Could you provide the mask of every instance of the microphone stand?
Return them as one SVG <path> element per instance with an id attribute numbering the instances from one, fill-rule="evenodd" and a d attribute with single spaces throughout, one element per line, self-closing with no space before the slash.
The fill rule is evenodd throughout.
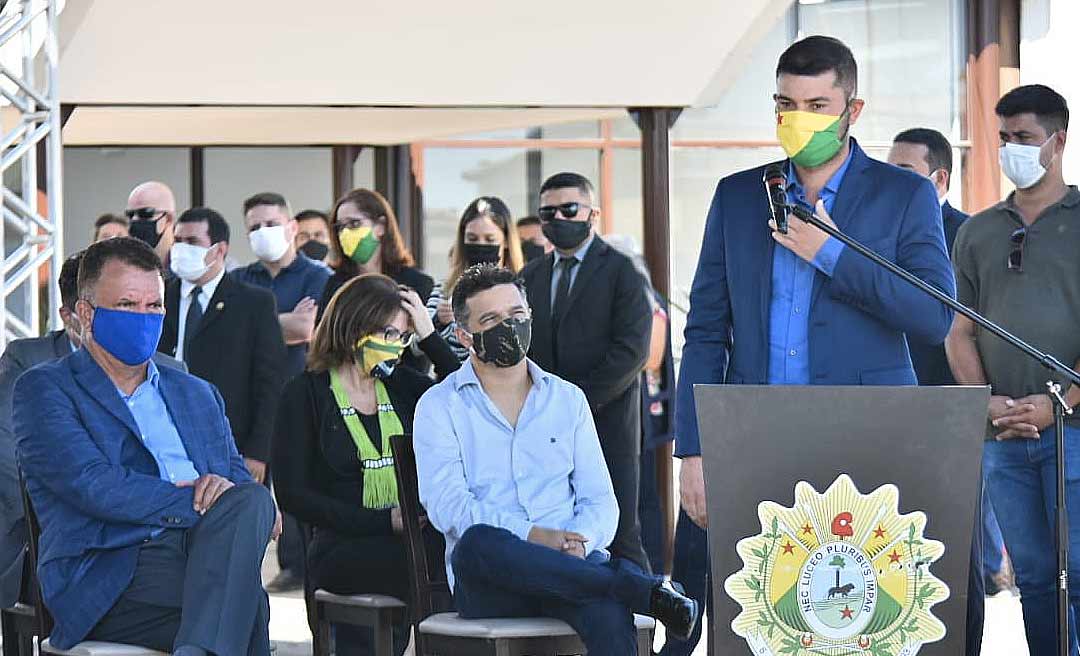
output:
<path id="1" fill-rule="evenodd" d="M 825 222 L 810 210 L 798 204 L 787 204 L 783 207 L 801 220 L 816 227 L 858 253 L 964 316 L 1042 365 L 1051 375 L 1057 374 L 1080 387 L 1080 374 L 1051 355 L 1040 350 L 955 300 L 947 294 L 887 259 Z M 1056 444 L 1056 528 L 1058 583 L 1057 596 L 1058 632 L 1058 649 L 1060 656 L 1069 656 L 1070 643 L 1068 625 L 1068 561 L 1069 551 L 1065 488 L 1065 462 L 1064 427 L 1065 415 L 1073 415 L 1073 409 L 1067 405 L 1060 385 L 1050 379 L 1045 385 L 1053 407 Z"/>

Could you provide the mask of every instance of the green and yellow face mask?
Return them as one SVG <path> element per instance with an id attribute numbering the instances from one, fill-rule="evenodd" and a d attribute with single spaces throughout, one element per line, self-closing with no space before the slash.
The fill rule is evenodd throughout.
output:
<path id="1" fill-rule="evenodd" d="M 389 376 L 405 349 L 405 344 L 399 341 L 392 341 L 372 335 L 359 339 L 356 348 L 357 360 L 365 372 L 376 378 L 383 378 Z"/>
<path id="2" fill-rule="evenodd" d="M 777 113 L 777 137 L 791 161 L 800 167 L 811 168 L 819 166 L 830 160 L 842 148 L 843 141 L 839 131 L 845 112 L 839 115 L 832 115 L 801 111 L 785 111 Z"/>
<path id="3" fill-rule="evenodd" d="M 363 265 L 370 261 L 379 246 L 379 239 L 375 234 L 372 227 L 368 226 L 343 228 L 339 233 L 339 238 L 344 255 L 358 264 Z"/>

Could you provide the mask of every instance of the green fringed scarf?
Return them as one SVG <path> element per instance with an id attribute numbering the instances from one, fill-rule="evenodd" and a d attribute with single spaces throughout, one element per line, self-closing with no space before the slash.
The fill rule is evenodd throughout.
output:
<path id="1" fill-rule="evenodd" d="M 379 380 L 375 381 L 377 413 L 382 440 L 382 454 L 378 451 L 360 420 L 336 371 L 330 370 L 330 386 L 347 428 L 358 450 L 358 455 L 363 468 L 363 507 L 370 509 L 386 509 L 398 506 L 398 492 L 390 441 L 391 436 L 404 434 L 404 430 L 400 420 L 395 412 L 384 384 Z"/>

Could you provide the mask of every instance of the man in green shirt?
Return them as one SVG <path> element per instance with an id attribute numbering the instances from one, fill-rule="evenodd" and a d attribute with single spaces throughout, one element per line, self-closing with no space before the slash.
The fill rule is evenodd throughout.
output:
<path id="1" fill-rule="evenodd" d="M 1047 86 L 1027 85 L 1007 93 L 995 107 L 1000 124 L 1002 170 L 1017 188 L 1006 200 L 970 218 L 959 230 L 953 252 L 959 301 L 1064 362 L 1080 364 L 1080 190 L 1063 182 L 1062 159 L 1067 136 L 1068 111 L 1065 99 Z M 1045 383 L 1049 378 L 1063 384 L 1069 405 L 1080 405 L 1080 390 L 964 317 L 957 315 L 946 343 L 949 364 L 958 383 L 992 386 L 983 463 L 988 494 L 1000 524 L 1020 590 L 1028 646 L 1033 656 L 1056 654 L 1057 621 L 1055 608 L 1057 576 L 1054 533 L 1056 457 L 1052 407 Z M 1066 424 L 1066 470 L 1071 552 L 1069 567 L 1073 616 L 1080 607 L 1080 422 L 1075 417 Z M 1076 654 L 1076 622 L 1070 619 L 1072 654 Z"/>

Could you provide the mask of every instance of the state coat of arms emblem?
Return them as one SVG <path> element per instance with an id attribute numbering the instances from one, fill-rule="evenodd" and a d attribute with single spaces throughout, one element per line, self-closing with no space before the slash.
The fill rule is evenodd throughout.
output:
<path id="1" fill-rule="evenodd" d="M 948 587 L 930 572 L 930 566 L 944 554 L 944 544 L 925 538 L 926 516 L 921 511 L 900 515 L 898 488 L 887 484 L 863 496 L 848 475 L 842 474 L 821 494 L 805 481 L 795 485 L 795 505 L 789 508 L 767 500 L 757 507 L 762 533 L 739 541 L 736 548 L 745 566 L 725 581 L 725 591 L 743 608 L 732 624 L 732 630 L 746 641 L 756 656 L 914 656 L 924 644 L 943 639 L 946 627 L 930 612 L 933 606 L 949 597 Z"/>

